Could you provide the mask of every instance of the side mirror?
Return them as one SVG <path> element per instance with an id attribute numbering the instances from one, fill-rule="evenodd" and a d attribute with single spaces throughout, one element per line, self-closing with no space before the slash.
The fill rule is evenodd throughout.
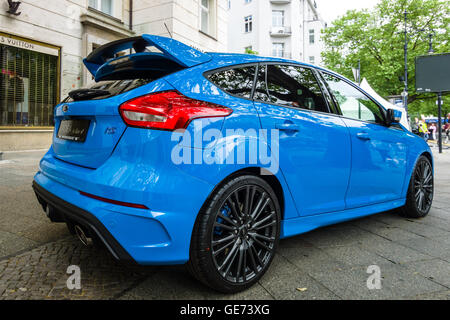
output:
<path id="1" fill-rule="evenodd" d="M 391 126 L 390 125 L 399 123 L 401 119 L 402 113 L 401 111 L 392 109 L 388 109 L 387 112 L 387 125 Z"/>

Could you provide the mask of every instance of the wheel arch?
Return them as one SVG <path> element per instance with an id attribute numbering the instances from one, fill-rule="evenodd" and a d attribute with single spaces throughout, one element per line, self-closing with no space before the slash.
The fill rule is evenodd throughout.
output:
<path id="1" fill-rule="evenodd" d="M 232 179 L 239 176 L 246 175 L 251 175 L 256 176 L 262 179 L 268 183 L 272 188 L 277 198 L 280 208 L 281 219 L 283 220 L 285 215 L 285 199 L 284 190 L 282 185 L 277 176 L 269 171 L 259 167 L 246 167 L 233 172 L 224 178 L 215 186 L 206 199 L 201 208 L 200 211 L 204 210 L 208 202 L 218 189 Z M 260 173 L 264 172 L 264 174 Z"/>
<path id="2" fill-rule="evenodd" d="M 433 169 L 433 174 L 434 172 L 434 167 L 433 158 L 430 152 L 428 151 L 426 151 L 420 154 L 421 155 L 417 158 L 416 162 L 417 164 L 417 160 L 421 157 L 420 156 L 424 156 L 427 157 L 430 162 Z"/>

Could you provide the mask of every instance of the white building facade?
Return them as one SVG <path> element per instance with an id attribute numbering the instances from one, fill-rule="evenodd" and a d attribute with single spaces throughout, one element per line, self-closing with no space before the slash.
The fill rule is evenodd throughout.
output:
<path id="1" fill-rule="evenodd" d="M 227 47 L 227 0 L 22 0 L 15 12 L 7 0 L 0 0 L 0 151 L 20 149 L 48 147 L 53 129 L 53 109 L 70 91 L 81 87 L 93 81 L 92 77 L 82 63 L 82 59 L 97 47 L 114 40 L 146 33 L 171 37 L 204 51 L 225 51 Z"/>
<path id="2" fill-rule="evenodd" d="M 242 53 L 249 50 L 256 52 L 262 56 L 269 56 L 282 57 L 319 65 L 322 63 L 321 54 L 323 46 L 321 39 L 321 30 L 327 26 L 320 16 L 315 1 L 311 0 L 228 0 L 229 19 L 228 32 L 228 48 L 229 52 Z"/>

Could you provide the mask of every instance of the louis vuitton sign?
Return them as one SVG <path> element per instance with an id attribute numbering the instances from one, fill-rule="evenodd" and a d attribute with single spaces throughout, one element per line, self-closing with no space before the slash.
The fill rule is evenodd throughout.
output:
<path id="1" fill-rule="evenodd" d="M 7 36 L 9 35 L 0 34 L 0 45 L 6 45 L 19 48 L 38 52 L 52 55 L 57 56 L 59 55 L 59 50 L 55 47 L 48 46 L 42 45 L 39 44 L 34 42 L 25 40 L 23 39 L 19 39 L 15 37 Z"/>

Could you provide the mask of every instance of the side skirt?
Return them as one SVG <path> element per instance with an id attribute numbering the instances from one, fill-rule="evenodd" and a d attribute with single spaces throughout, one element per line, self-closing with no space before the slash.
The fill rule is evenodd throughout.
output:
<path id="1" fill-rule="evenodd" d="M 307 232 L 321 227 L 338 223 L 362 217 L 401 207 L 405 205 L 407 199 L 400 199 L 372 205 L 335 212 L 295 218 L 282 221 L 280 238 L 285 238 Z"/>

